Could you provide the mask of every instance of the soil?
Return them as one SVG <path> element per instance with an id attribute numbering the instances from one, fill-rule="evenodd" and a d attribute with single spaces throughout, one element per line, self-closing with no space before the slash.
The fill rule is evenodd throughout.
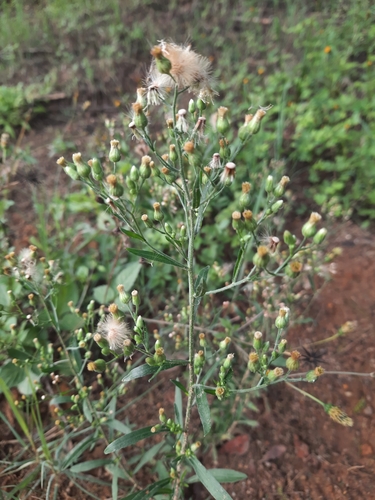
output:
<path id="1" fill-rule="evenodd" d="M 260 413 L 246 410 L 244 417 L 258 421 L 259 425 L 254 428 L 236 426 L 234 439 L 222 443 L 215 461 L 211 452 L 200 457 L 207 468 L 213 467 L 230 468 L 246 473 L 249 478 L 242 482 L 225 486 L 233 499 L 275 499 L 308 500 L 375 499 L 375 403 L 373 396 L 375 380 L 369 376 L 325 374 L 314 383 L 304 388 L 320 399 L 344 409 L 354 420 L 354 427 L 344 427 L 331 420 L 321 406 L 288 387 L 273 386 L 260 398 L 255 401 Z M 296 347 L 318 341 L 336 333 L 346 321 L 358 321 L 355 331 L 325 345 L 323 359 L 329 369 L 365 373 L 375 372 L 375 351 L 374 330 L 375 308 L 375 237 L 350 222 L 337 227 L 335 234 L 330 236 L 329 246 L 342 247 L 343 252 L 336 260 L 336 273 L 331 275 L 331 279 L 314 299 L 309 314 L 314 322 L 293 328 L 288 334 L 288 344 Z M 48 147 L 57 131 L 62 129 L 60 123 L 38 121 L 27 134 L 22 145 L 28 144 L 37 160 L 37 177 L 41 184 L 31 184 L 20 175 L 24 167 L 20 164 L 12 194 L 16 202 L 12 210 L 9 224 L 10 235 L 17 250 L 25 246 L 30 236 L 35 234 L 35 214 L 32 210 L 30 189 L 42 189 L 46 194 L 55 181 L 55 158 L 49 158 Z M 166 391 L 166 384 L 161 383 L 142 403 L 144 407 L 135 404 L 129 411 L 129 420 L 136 418 L 139 427 L 155 423 L 155 409 L 163 401 L 173 400 L 173 389 Z M 74 136 L 77 148 L 94 135 L 97 119 L 94 113 L 83 114 L 64 124 L 67 135 Z M 61 480 L 59 500 L 82 500 L 88 497 L 70 484 L 68 480 Z M 112 498 L 109 489 L 90 483 L 89 489 L 101 499 Z M 196 500 L 209 498 L 207 492 L 201 487 L 189 490 L 186 497 Z M 19 477 L 0 478 L 3 486 L 19 481 Z M 43 492 L 35 492 L 31 499 L 44 499 Z M 148 477 L 142 477 L 143 472 L 137 476 L 141 483 L 147 484 Z M 3 399 L 1 411 L 10 413 Z M 103 450 L 98 448 L 93 458 L 99 458 Z M 13 437 L 4 430 L 3 437 L 9 440 Z M 61 194 L 67 188 L 61 180 Z"/>

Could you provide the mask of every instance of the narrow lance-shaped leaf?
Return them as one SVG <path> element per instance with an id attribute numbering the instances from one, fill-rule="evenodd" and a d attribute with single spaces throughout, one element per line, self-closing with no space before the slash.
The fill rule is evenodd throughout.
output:
<path id="1" fill-rule="evenodd" d="M 160 254 L 155 252 L 135 249 L 133 248 L 127 248 L 128 252 L 132 254 L 146 259 L 150 261 L 155 261 L 160 262 L 185 269 L 187 269 L 185 265 L 170 257 L 164 254 Z"/>

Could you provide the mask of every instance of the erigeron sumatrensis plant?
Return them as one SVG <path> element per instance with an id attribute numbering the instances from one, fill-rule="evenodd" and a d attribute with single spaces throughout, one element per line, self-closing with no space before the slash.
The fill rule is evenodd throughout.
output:
<path id="1" fill-rule="evenodd" d="M 126 283 L 118 287 L 120 308 L 115 304 L 110 305 L 106 316 L 102 310 L 93 339 L 100 347 L 104 356 L 131 359 L 143 357 L 144 362 L 125 375 L 125 382 L 145 376 L 155 379 L 159 372 L 177 366 L 186 367 L 186 381 L 175 383 L 179 394 L 186 396 L 183 405 L 176 403 L 176 416 L 160 408 L 158 422 L 151 428 L 139 429 L 116 439 L 106 447 L 105 453 L 114 452 L 156 433 L 169 433 L 176 440 L 169 458 L 170 478 L 161 484 L 153 483 L 153 494 L 158 494 L 160 488 L 175 500 L 182 497 L 186 478 L 192 469 L 214 498 L 231 498 L 211 472 L 205 469 L 195 454 L 201 443 L 194 440 L 197 431 L 191 427 L 192 411 L 197 407 L 205 436 L 211 429 L 209 394 L 224 404 L 226 399 L 261 390 L 271 385 L 286 383 L 304 394 L 309 394 L 294 385 L 297 381 L 314 382 L 325 373 L 321 366 L 297 376 L 292 374 L 300 367 L 300 352 L 288 349 L 285 337 L 291 312 L 287 307 L 280 307 L 273 331 L 249 333 L 253 348 L 248 353 L 247 370 L 241 387 L 236 387 L 231 377 L 237 360 L 230 348 L 236 341 L 235 335 L 219 340 L 199 331 L 199 310 L 207 296 L 238 289 L 252 283 L 285 276 L 295 278 L 301 273 L 303 262 L 302 256 L 324 241 L 327 231 L 319 226 L 321 216 L 314 212 L 302 228 L 302 237 L 298 238 L 287 230 L 281 235 L 260 236 L 262 227 L 282 209 L 284 193 L 289 182 L 287 175 L 275 180 L 271 174 L 263 181 L 267 200 L 262 211 L 254 214 L 250 182 L 243 182 L 236 209 L 232 214 L 232 227 L 237 235 L 238 247 L 231 282 L 211 291 L 208 286 L 209 267 L 198 268 L 195 243 L 204 223 L 205 214 L 211 202 L 225 190 L 233 188 L 236 171 L 246 169 L 246 165 L 237 163 L 237 155 L 259 130 L 270 106 L 247 115 L 232 143 L 228 139 L 231 128 L 227 107 L 221 106 L 217 111 L 213 142 L 208 138 L 209 110 L 216 94 L 209 61 L 186 46 L 162 41 L 151 50 L 153 61 L 144 87 L 138 89 L 129 126 L 133 138 L 147 146 L 148 151 L 124 178 L 115 169 L 121 158 L 119 142 L 113 138 L 110 147 L 108 165 L 103 166 L 97 157 L 85 162 L 80 153 L 73 154 L 73 163 L 61 158 L 57 162 L 72 179 L 82 181 L 106 203 L 109 211 L 120 223 L 120 231 L 138 246 L 127 248 L 130 254 L 156 264 L 160 262 L 177 268 L 184 274 L 188 291 L 188 301 L 185 305 L 187 348 L 186 358 L 167 358 L 169 337 L 149 334 L 145 319 L 138 314 L 142 295 L 135 290 L 130 294 L 126 290 Z M 156 200 L 147 212 L 139 209 L 139 200 L 153 185 L 164 186 L 176 197 L 177 210 L 172 211 L 160 200 Z M 166 125 L 167 145 L 160 145 L 150 136 L 149 123 L 153 106 L 166 106 Z M 352 425 L 352 420 L 336 407 L 312 398 L 323 406 L 332 419 L 344 425 Z M 88 361 L 87 368 L 91 371 L 103 372 L 111 361 L 96 359 Z M 158 232 L 168 245 L 168 252 L 158 248 L 150 237 L 151 232 Z M 179 100 L 186 91 L 193 94 L 187 109 L 179 108 Z M 275 259 L 276 250 L 282 246 L 288 250 Z M 243 272 L 250 257 L 252 261 L 249 272 Z M 30 263 L 24 263 L 25 272 Z"/>

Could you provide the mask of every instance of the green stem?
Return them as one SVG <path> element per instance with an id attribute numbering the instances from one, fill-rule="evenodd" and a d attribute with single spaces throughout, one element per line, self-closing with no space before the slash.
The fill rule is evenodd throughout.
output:
<path id="1" fill-rule="evenodd" d="M 305 396 L 310 398 L 316 402 L 324 407 L 325 407 L 325 404 L 320 400 L 309 393 L 297 387 L 289 382 L 285 381 L 286 384 L 291 387 L 295 390 L 299 392 Z"/>

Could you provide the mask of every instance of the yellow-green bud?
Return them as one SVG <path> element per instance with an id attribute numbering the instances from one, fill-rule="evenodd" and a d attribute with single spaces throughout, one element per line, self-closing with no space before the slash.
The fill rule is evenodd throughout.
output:
<path id="1" fill-rule="evenodd" d="M 312 212 L 310 216 L 309 221 L 303 225 L 302 229 L 302 233 L 305 238 L 309 238 L 314 236 L 317 232 L 316 224 L 321 220 L 321 215 L 315 212 Z"/>
<path id="2" fill-rule="evenodd" d="M 286 360 L 286 366 L 290 371 L 294 371 L 298 369 L 300 364 L 299 361 L 299 357 L 300 359 L 301 355 L 298 351 L 294 351 L 290 354 L 292 355 Z"/>
<path id="3" fill-rule="evenodd" d="M 155 63 L 158 71 L 163 74 L 170 74 L 170 71 L 172 67 L 172 65 L 171 61 L 164 56 L 162 50 L 160 46 L 154 46 L 152 50 L 151 49 L 151 54 L 155 59 Z"/>
<path id="4" fill-rule="evenodd" d="M 289 177 L 285 176 L 283 176 L 279 183 L 277 185 L 274 190 L 274 196 L 277 198 L 281 197 L 285 192 L 286 187 L 287 185 L 290 181 Z"/>
<path id="5" fill-rule="evenodd" d="M 117 140 L 111 140 L 110 143 L 110 148 L 109 157 L 110 161 L 114 162 L 115 163 L 119 162 L 121 158 L 121 154 L 119 148 L 119 141 Z"/>
<path id="6" fill-rule="evenodd" d="M 157 202 L 153 204 L 154 212 L 154 219 L 159 222 L 163 221 L 164 217 L 164 215 L 160 207 L 160 203 Z"/>
<path id="7" fill-rule="evenodd" d="M 321 228 L 315 235 L 313 239 L 313 243 L 318 245 L 322 243 L 326 237 L 327 233 L 327 229 L 325 228 Z"/>
<path id="8" fill-rule="evenodd" d="M 148 121 L 146 116 L 143 111 L 142 105 L 138 103 L 134 103 L 132 106 L 134 113 L 133 121 L 134 123 L 136 128 L 144 129 L 147 127 Z"/>
<path id="9" fill-rule="evenodd" d="M 230 127 L 230 125 L 226 115 L 228 111 L 228 108 L 222 106 L 218 108 L 216 127 L 218 132 L 222 135 L 224 136 L 228 131 Z"/>
<path id="10" fill-rule="evenodd" d="M 284 242 L 292 249 L 295 247 L 296 243 L 296 236 L 292 235 L 288 230 L 285 230 L 284 233 L 283 238 L 284 236 Z"/>
<path id="11" fill-rule="evenodd" d="M 289 323 L 289 308 L 285 307 L 281 307 L 279 311 L 279 314 L 275 321 L 275 326 L 279 329 L 283 329 L 287 327 Z"/>
<path id="12" fill-rule="evenodd" d="M 253 264 L 257 267 L 263 268 L 266 267 L 270 259 L 270 257 L 269 252 L 267 247 L 263 245 L 262 245 L 257 248 L 257 252 L 255 254 L 253 258 Z"/>
<path id="13" fill-rule="evenodd" d="M 254 334 L 253 345 L 254 349 L 258 350 L 262 349 L 263 345 L 262 337 L 263 337 L 262 333 L 260 331 L 256 331 Z"/>
<path id="14" fill-rule="evenodd" d="M 271 193 L 273 190 L 273 176 L 271 175 L 269 175 L 266 180 L 265 186 L 265 190 L 267 193 Z"/>
<path id="15" fill-rule="evenodd" d="M 104 172 L 103 171 L 102 166 L 98 158 L 92 158 L 89 163 L 91 167 L 92 171 L 92 175 L 95 181 L 100 181 L 102 180 L 104 176 Z"/>
<path id="16" fill-rule="evenodd" d="M 203 111 L 205 110 L 207 106 L 206 105 L 204 101 L 202 99 L 198 98 L 196 104 L 196 105 L 198 109 L 198 110 Z"/>
<path id="17" fill-rule="evenodd" d="M 151 160 L 150 156 L 146 155 L 142 157 L 141 165 L 139 171 L 140 176 L 142 179 L 146 179 L 150 177 L 151 175 L 151 168 L 150 163 L 151 165 Z"/>
<path id="18" fill-rule="evenodd" d="M 130 179 L 134 182 L 137 182 L 139 179 L 139 172 L 136 166 L 134 164 L 131 168 L 129 175 Z"/>
<path id="19" fill-rule="evenodd" d="M 104 372 L 106 368 L 106 362 L 102 359 L 98 359 L 98 360 L 91 362 L 88 363 L 87 368 L 90 371 L 94 371 L 100 373 Z"/>
<path id="20" fill-rule="evenodd" d="M 72 155 L 73 162 L 75 166 L 80 177 L 84 178 L 88 178 L 91 172 L 90 166 L 83 162 L 82 158 L 81 153 L 76 153 Z"/>
<path id="21" fill-rule="evenodd" d="M 273 213 L 277 213 L 283 205 L 284 201 L 282 200 L 277 200 L 271 207 L 272 214 Z"/>
<path id="22" fill-rule="evenodd" d="M 193 99 L 190 99 L 188 107 L 188 111 L 192 114 L 196 111 L 196 107 L 195 103 Z"/>

